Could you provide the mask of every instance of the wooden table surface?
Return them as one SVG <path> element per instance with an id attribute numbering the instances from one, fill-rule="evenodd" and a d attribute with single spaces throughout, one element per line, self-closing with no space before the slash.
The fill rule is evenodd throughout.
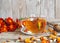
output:
<path id="1" fill-rule="evenodd" d="M 23 39 L 28 37 L 32 37 L 28 35 L 26 35 L 24 34 L 19 31 L 15 31 L 17 32 L 12 32 L 0 33 L 0 39 L 19 39 L 17 38 L 22 37 Z M 54 21 L 59 21 L 57 19 Z"/>

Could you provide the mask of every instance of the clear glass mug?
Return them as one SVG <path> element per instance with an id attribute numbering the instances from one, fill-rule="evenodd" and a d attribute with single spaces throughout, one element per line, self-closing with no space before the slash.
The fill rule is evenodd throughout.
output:
<path id="1" fill-rule="evenodd" d="M 45 32 L 46 27 L 47 23 L 45 19 L 44 18 L 36 17 L 28 17 L 30 18 L 26 18 L 21 21 L 22 25 L 22 27 L 24 27 L 32 33 L 36 34 L 37 33 L 41 33 Z"/>

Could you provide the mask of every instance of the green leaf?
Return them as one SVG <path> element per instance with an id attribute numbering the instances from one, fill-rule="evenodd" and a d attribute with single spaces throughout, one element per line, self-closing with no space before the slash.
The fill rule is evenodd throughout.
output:
<path id="1" fill-rule="evenodd" d="M 21 18 L 18 20 L 23 20 L 25 18 Z"/>

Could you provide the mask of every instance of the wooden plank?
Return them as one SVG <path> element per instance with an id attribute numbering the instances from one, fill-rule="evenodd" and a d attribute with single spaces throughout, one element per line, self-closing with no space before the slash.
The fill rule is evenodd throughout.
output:
<path id="1" fill-rule="evenodd" d="M 8 16 L 15 18 L 13 19 L 24 17 L 28 17 L 32 15 L 32 16 L 36 15 L 38 17 L 45 17 L 49 19 L 52 19 L 50 18 L 54 19 L 55 18 L 54 15 L 55 17 L 54 13 L 55 15 L 54 8 L 54 1 L 56 0 L 0 0 L 1 1 L 0 6 L 0 12 L 1 16 L 0 17 L 5 17 L 3 18 L 10 17 Z"/>
<path id="2" fill-rule="evenodd" d="M 56 0 L 56 18 L 60 19 L 60 0 Z"/>

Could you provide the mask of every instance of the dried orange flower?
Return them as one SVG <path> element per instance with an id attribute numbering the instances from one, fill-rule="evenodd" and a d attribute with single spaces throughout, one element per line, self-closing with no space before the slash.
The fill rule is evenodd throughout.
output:
<path id="1" fill-rule="evenodd" d="M 31 43 L 32 41 L 31 42 L 30 38 L 26 38 L 25 41 L 25 43 Z"/>

